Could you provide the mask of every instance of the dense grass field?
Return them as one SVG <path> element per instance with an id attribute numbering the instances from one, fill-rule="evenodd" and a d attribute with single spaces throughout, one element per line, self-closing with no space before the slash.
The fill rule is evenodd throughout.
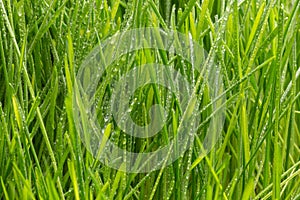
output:
<path id="1" fill-rule="evenodd" d="M 0 0 L 0 199 L 190 199 L 300 199 L 300 20 L 300 0 L 163 0 L 80 0 Z M 116 87 L 114 83 L 134 67 L 149 63 L 157 63 L 171 66 L 190 82 L 193 91 L 197 91 L 199 103 L 192 110 L 200 110 L 201 124 L 191 133 L 194 139 L 185 153 L 169 165 L 164 165 L 152 171 L 128 172 L 126 168 L 114 169 L 97 158 L 83 141 L 79 124 L 89 122 L 84 120 L 79 122 L 73 107 L 78 97 L 73 95 L 79 80 L 77 75 L 91 51 L 115 34 L 143 27 L 161 28 L 161 32 L 176 31 L 192 40 L 206 51 L 208 63 L 217 66 L 222 76 L 223 91 L 219 95 L 227 101 L 223 106 L 224 121 L 221 125 L 220 136 L 209 153 L 203 155 L 203 137 L 209 133 L 208 124 L 217 113 L 211 106 L 213 101 L 208 87 L 201 87 L 205 82 L 201 74 L 188 62 L 178 54 L 156 49 L 141 49 L 122 56 L 107 68 L 97 86 L 95 109 L 97 123 L 102 127 L 107 140 L 96 141 L 101 143 L 103 149 L 108 139 L 122 149 L 138 153 L 154 151 L 164 146 L 175 137 L 185 115 L 172 92 L 160 85 L 147 84 L 135 91 L 130 100 L 130 115 L 136 124 L 143 126 L 155 119 L 147 114 L 151 105 L 160 104 L 167 110 L 167 118 L 163 127 L 156 136 L 145 138 L 135 138 L 121 129 L 110 112 L 112 93 Z M 139 73 L 145 74 L 143 67 Z M 202 55 L 190 55 L 198 58 Z"/>

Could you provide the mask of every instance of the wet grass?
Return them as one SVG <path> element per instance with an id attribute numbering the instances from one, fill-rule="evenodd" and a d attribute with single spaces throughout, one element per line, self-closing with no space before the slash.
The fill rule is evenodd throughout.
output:
<path id="1" fill-rule="evenodd" d="M 283 0 L 215 1 L 206 0 L 174 1 L 143 0 L 81 1 L 70 0 L 58 1 L 0 0 L 0 198 L 5 199 L 264 199 L 300 199 L 300 117 L 299 16 L 300 1 Z M 196 139 L 192 147 L 185 154 L 171 165 L 160 170 L 140 174 L 118 171 L 105 166 L 91 155 L 82 143 L 75 125 L 72 109 L 72 97 L 77 71 L 87 55 L 94 47 L 115 33 L 139 27 L 156 27 L 177 30 L 194 40 L 206 50 L 210 59 L 220 66 L 225 88 L 226 104 L 226 116 L 220 139 L 213 150 L 207 155 L 200 154 L 202 146 L 201 138 L 207 127 L 203 126 L 196 134 Z M 162 51 L 143 50 L 137 52 L 132 56 L 124 56 L 119 63 L 114 63 L 111 71 L 104 78 L 98 92 L 102 101 L 98 102 L 98 120 L 105 128 L 105 134 L 120 147 L 135 152 L 150 151 L 166 144 L 166 139 L 176 134 L 182 112 L 174 99 L 168 100 L 169 93 L 162 88 L 150 84 L 135 92 L 135 98 L 143 104 L 133 103 L 132 117 L 141 124 L 149 122 L 146 110 L 156 103 L 171 107 L 169 111 L 170 117 L 160 134 L 151 139 L 136 139 L 125 134 L 117 127 L 113 119 L 107 116 L 107 98 L 110 98 L 113 79 L 119 76 L 113 69 L 125 73 L 134 66 L 154 62 L 172 65 L 192 82 L 196 82 L 199 75 L 192 70 L 191 66 L 176 55 Z M 210 100 L 205 90 L 201 101 L 209 104 Z M 207 117 L 213 112 L 209 109 L 202 117 Z"/>

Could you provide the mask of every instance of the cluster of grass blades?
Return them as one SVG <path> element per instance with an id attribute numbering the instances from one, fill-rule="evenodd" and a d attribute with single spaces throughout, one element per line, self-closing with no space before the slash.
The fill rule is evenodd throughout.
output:
<path id="1" fill-rule="evenodd" d="M 299 0 L 230 0 L 226 1 L 206 0 L 95 0 L 91 1 L 67 0 L 61 1 L 0 0 L 0 199 L 300 199 L 300 67 Z M 194 143 L 183 156 L 170 165 L 155 171 L 144 173 L 128 173 L 110 168 L 98 161 L 83 145 L 75 125 L 73 109 L 73 92 L 78 68 L 92 49 L 115 33 L 142 27 L 158 27 L 164 30 L 175 30 L 193 39 L 208 52 L 208 57 L 220 66 L 224 84 L 224 91 L 221 95 L 226 97 L 226 118 L 219 140 L 210 153 L 204 156 L 199 153 L 201 149 L 201 134 L 197 133 Z M 100 100 L 97 109 L 99 123 L 104 126 L 104 134 L 122 148 L 137 152 L 154 150 L 164 145 L 176 132 L 180 119 L 181 111 L 172 95 L 164 88 L 154 85 L 148 85 L 136 91 L 133 98 L 131 116 L 141 125 L 150 122 L 146 111 L 152 105 L 158 103 L 172 107 L 169 111 L 170 116 L 160 134 L 151 139 L 136 139 L 127 135 L 118 128 L 113 119 L 107 117 L 107 108 L 114 79 L 125 73 L 133 67 L 155 62 L 173 66 L 193 83 L 197 77 L 190 65 L 176 55 L 162 51 L 144 49 L 122 57 L 107 73 L 99 87 L 98 93 Z M 202 101 L 208 103 L 210 99 L 204 90 Z M 212 114 L 211 110 L 202 114 L 204 118 Z"/>

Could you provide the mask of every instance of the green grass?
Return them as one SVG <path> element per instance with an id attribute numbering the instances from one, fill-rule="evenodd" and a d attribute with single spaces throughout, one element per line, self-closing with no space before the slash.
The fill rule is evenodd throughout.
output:
<path id="1" fill-rule="evenodd" d="M 152 0 L 104 0 L 84 1 L 70 0 L 58 1 L 0 0 L 0 199 L 7 199 L 271 199 L 300 199 L 300 37 L 299 30 L 300 0 L 252 0 L 246 1 L 230 0 L 226 1 L 202 0 L 168 0 L 164 1 Z M 192 146 L 178 160 L 162 169 L 146 173 L 127 173 L 109 168 L 100 162 L 86 149 L 81 140 L 74 120 L 73 105 L 73 94 L 77 72 L 83 61 L 92 49 L 115 33 L 142 27 L 157 27 L 176 30 L 193 39 L 207 51 L 209 58 L 220 66 L 223 77 L 226 105 L 226 116 L 221 135 L 215 147 L 206 155 L 201 154 L 203 134 L 208 130 L 204 123 L 195 134 L 196 138 Z M 98 88 L 97 94 L 100 100 L 97 107 L 98 121 L 104 128 L 106 137 L 126 150 L 137 152 L 151 151 L 166 144 L 168 140 L 176 135 L 182 114 L 180 107 L 174 97 L 169 98 L 169 92 L 160 86 L 148 85 L 136 91 L 134 95 L 140 104 L 133 102 L 131 116 L 139 124 L 150 123 L 146 112 L 155 102 L 172 108 L 168 111 L 170 116 L 160 134 L 152 138 L 140 139 L 126 135 L 108 115 L 108 108 L 114 81 L 134 67 L 148 63 L 170 64 L 191 82 L 196 84 L 202 78 L 191 66 L 177 55 L 163 51 L 145 49 L 124 56 L 111 65 Z M 208 89 L 204 89 L 199 107 L 203 108 L 211 102 Z M 200 115 L 205 119 L 214 113 L 208 108 Z M 107 141 L 103 140 L 101 151 Z"/>

